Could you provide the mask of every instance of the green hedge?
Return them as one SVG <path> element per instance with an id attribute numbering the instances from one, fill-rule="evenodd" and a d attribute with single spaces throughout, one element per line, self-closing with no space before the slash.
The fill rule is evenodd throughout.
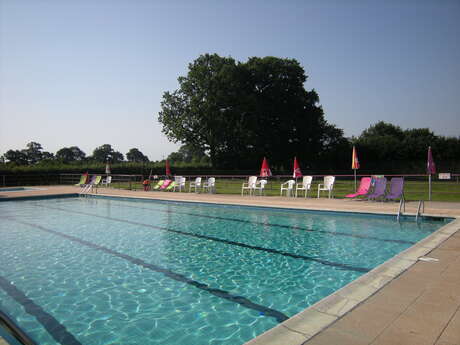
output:
<path id="1" fill-rule="evenodd" d="M 65 164 L 57 162 L 43 162 L 33 166 L 16 166 L 8 164 L 0 164 L 0 175 L 32 175 L 74 173 L 77 174 L 86 172 L 87 171 L 91 174 L 105 174 L 105 163 L 83 162 L 79 162 L 71 164 Z M 425 174 L 426 162 L 422 161 L 412 162 L 405 162 L 393 161 L 376 163 L 363 160 L 357 174 Z M 250 175 L 258 174 L 260 167 L 258 164 L 252 170 L 223 170 L 213 169 L 209 164 L 185 163 L 177 163 L 171 162 L 171 174 L 178 175 Z M 165 171 L 165 162 L 133 163 L 124 162 L 111 165 L 112 174 L 149 175 L 150 171 L 154 175 L 164 175 Z M 353 174 L 352 170 L 348 168 L 332 170 L 326 167 L 316 167 L 309 170 L 302 168 L 303 174 L 317 175 L 332 174 L 336 175 Z M 450 161 L 448 162 L 437 162 L 437 171 L 456 173 L 460 170 L 460 163 L 456 161 Z M 281 170 L 276 167 L 271 167 L 273 173 L 277 175 L 290 175 L 292 171 Z"/>

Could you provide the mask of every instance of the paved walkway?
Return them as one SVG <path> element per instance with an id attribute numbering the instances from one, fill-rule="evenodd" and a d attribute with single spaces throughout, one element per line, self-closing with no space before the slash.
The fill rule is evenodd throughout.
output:
<path id="1" fill-rule="evenodd" d="M 304 344 L 311 345 L 329 344 L 354 345 L 366 344 L 381 345 L 432 345 L 460 345 L 460 232 L 458 232 L 427 255 L 431 258 L 437 258 L 438 262 L 425 262 L 419 261 L 360 305 Z"/>
<path id="2" fill-rule="evenodd" d="M 335 345 L 359 345 L 363 344 L 382 345 L 460 345 L 460 230 L 460 203 L 425 202 L 425 214 L 457 217 L 458 219 L 442 230 L 403 253 L 332 295 L 251 341 L 247 344 L 258 345 Z M 208 202 L 321 210 L 347 211 L 397 214 L 399 204 L 393 203 L 367 202 L 330 199 L 271 197 L 242 197 L 238 195 L 221 195 L 132 191 L 99 188 L 99 194 L 173 200 Z M 58 186 L 54 187 L 45 186 L 45 190 L 3 193 L 1 197 L 13 197 L 75 193 L 80 190 L 75 187 Z M 418 203 L 407 203 L 406 208 L 407 213 L 415 214 Z M 430 257 L 430 261 L 420 261 L 419 257 Z"/>

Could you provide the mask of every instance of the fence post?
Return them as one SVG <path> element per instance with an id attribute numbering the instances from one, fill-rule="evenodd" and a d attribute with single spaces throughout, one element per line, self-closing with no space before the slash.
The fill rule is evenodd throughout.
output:
<path id="1" fill-rule="evenodd" d="M 6 175 L 3 175 L 3 186 L 6 187 Z"/>

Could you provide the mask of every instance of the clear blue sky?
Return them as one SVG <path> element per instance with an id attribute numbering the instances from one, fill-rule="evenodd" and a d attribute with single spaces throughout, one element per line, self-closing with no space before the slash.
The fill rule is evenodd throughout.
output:
<path id="1" fill-rule="evenodd" d="M 178 89 L 177 77 L 186 74 L 188 64 L 203 53 L 215 53 L 244 61 L 253 56 L 275 56 L 298 59 L 309 77 L 304 87 L 318 91 L 327 121 L 343 129 L 346 136 L 359 135 L 362 130 L 381 120 L 408 128 L 428 127 L 439 135 L 460 137 L 460 0 L 328 1 L 240 1 L 68 0 L 0 0 L 0 155 L 10 149 L 22 149 L 30 141 L 40 142 L 45 150 L 55 153 L 59 148 L 76 145 L 89 155 L 95 147 L 108 143 L 124 154 L 131 148 L 137 147 L 152 160 L 159 160 L 178 148 L 164 137 L 157 119 L 163 91 Z"/>

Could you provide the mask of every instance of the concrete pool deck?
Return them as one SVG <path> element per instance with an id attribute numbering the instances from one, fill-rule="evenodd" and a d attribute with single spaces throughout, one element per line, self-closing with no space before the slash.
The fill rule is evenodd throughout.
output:
<path id="1" fill-rule="evenodd" d="M 425 202 L 425 214 L 436 216 L 453 217 L 457 219 L 420 242 L 312 306 L 247 343 L 253 345 L 292 345 L 349 344 L 358 345 L 362 344 L 383 345 L 413 344 L 460 345 L 460 203 L 442 202 Z M 272 197 L 183 193 L 152 192 L 120 190 L 100 187 L 97 194 L 106 195 L 154 199 L 292 208 L 318 210 L 397 214 L 399 204 L 331 199 Z M 41 186 L 41 190 L 29 191 L 1 192 L 0 199 L 50 195 L 74 194 L 79 192 L 80 188 L 69 186 Z M 418 207 L 418 202 L 408 202 L 406 206 L 406 213 L 414 215 Z"/>

